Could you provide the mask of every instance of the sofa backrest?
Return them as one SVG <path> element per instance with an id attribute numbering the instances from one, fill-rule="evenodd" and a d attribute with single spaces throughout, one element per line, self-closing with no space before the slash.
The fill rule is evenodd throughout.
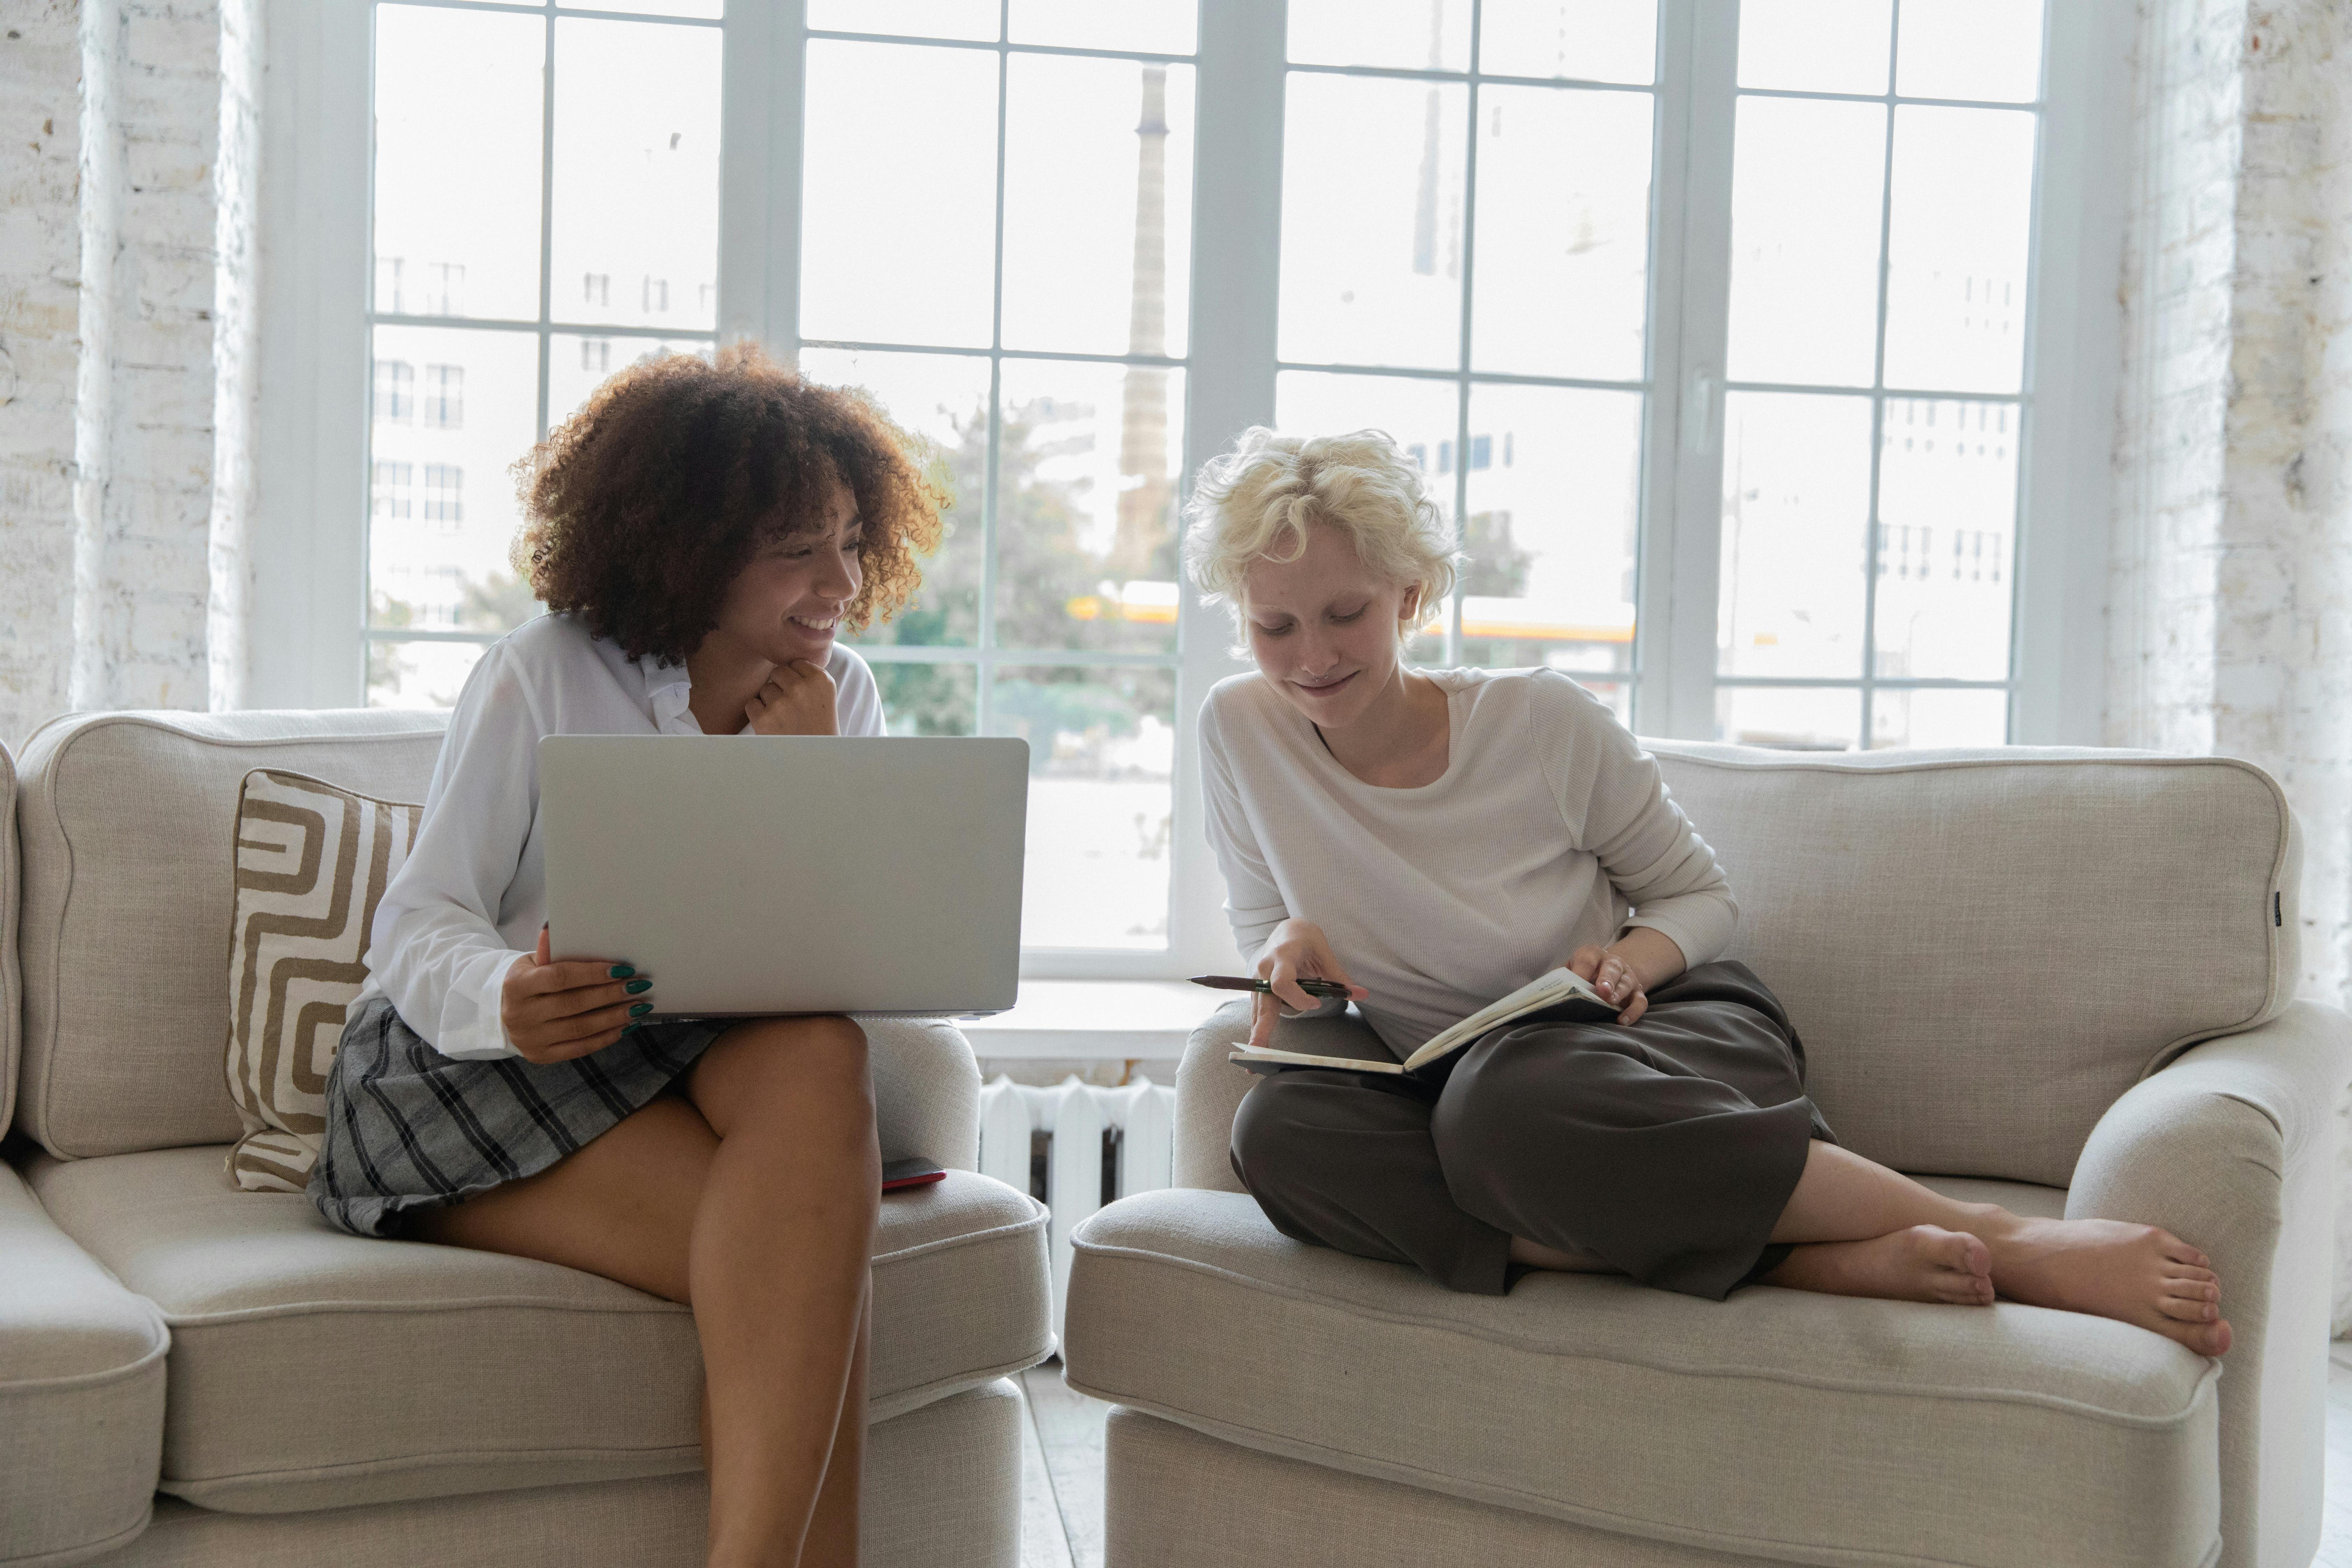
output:
<path id="1" fill-rule="evenodd" d="M 224 1082 L 225 1039 L 230 1014 L 227 956 L 234 893 L 234 815 L 243 775 L 260 765 L 308 773 L 378 797 L 421 802 L 440 746 L 445 714 L 352 710 L 315 712 L 117 713 L 68 716 L 42 728 L 26 746 L 14 818 L 22 867 L 21 939 L 24 1055 L 18 1125 L 58 1157 L 72 1158 L 234 1140 L 240 1125 Z"/>
<path id="2" fill-rule="evenodd" d="M 2300 838 L 2282 792 L 2266 773 L 2242 762 L 2118 752 L 2032 749 L 1813 755 L 1652 741 L 1672 792 L 1725 866 L 1742 912 L 1731 956 L 1748 962 L 1783 1001 L 1806 1048 L 1810 1088 L 1841 1141 L 1866 1156 L 1910 1172 L 1993 1176 L 2065 1186 L 2095 1121 L 2125 1089 L 2198 1040 L 2253 1027 L 2284 1008 L 2296 987 Z"/>

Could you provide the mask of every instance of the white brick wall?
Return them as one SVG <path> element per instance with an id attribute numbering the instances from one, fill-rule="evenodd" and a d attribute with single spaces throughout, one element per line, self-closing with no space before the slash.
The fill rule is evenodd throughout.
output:
<path id="1" fill-rule="evenodd" d="M 0 740 L 17 742 L 44 718 L 70 707 L 205 707 L 243 691 L 244 521 L 250 508 L 255 347 L 254 193 L 257 186 L 258 7 L 255 0 L 53 0 L 9 6 L 5 138 L 0 138 L 0 185 L 9 194 L 0 256 L 0 353 L 10 371 L 0 433 Z"/>
<path id="2" fill-rule="evenodd" d="M 2339 1005 L 2352 1000 L 2352 13 L 2326 0 L 2143 0 L 2135 79 L 2141 145 L 2123 287 L 2126 322 L 2111 583 L 2108 737 L 2113 742 L 2236 754 L 2260 763 L 2281 780 L 2305 827 L 2302 993 Z M 2352 1329 L 2352 1202 L 2339 1215 L 2337 1330 Z M 2344 1185 L 2352 1193 L 2352 1142 L 2347 1144 Z"/>
<path id="3" fill-rule="evenodd" d="M 77 5 L 51 1 L 6 6 L 5 47 L 0 50 L 0 741 L 15 742 L 34 720 L 66 707 L 71 651 L 71 616 L 58 614 L 60 593 L 70 602 L 75 536 L 74 469 L 79 258 L 79 58 Z"/>

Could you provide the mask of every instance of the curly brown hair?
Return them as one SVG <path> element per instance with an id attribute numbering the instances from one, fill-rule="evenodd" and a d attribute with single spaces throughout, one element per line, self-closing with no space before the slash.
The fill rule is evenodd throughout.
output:
<path id="1" fill-rule="evenodd" d="M 949 497 L 915 459 L 914 441 L 861 392 L 813 384 L 751 343 L 722 348 L 712 362 L 682 353 L 647 359 L 612 377 L 515 467 L 527 521 L 513 548 L 514 563 L 551 610 L 579 613 L 593 635 L 611 638 L 632 657 L 681 665 L 715 626 L 727 590 L 761 546 L 815 525 L 835 479 L 852 490 L 863 525 L 863 585 L 843 618 L 856 631 L 901 609 L 922 581 L 919 558 L 939 549 Z"/>

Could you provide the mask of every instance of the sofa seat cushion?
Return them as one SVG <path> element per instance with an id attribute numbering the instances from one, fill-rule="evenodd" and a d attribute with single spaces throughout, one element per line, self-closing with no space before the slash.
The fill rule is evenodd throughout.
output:
<path id="1" fill-rule="evenodd" d="M 0 1163 L 0 1565 L 75 1561 L 135 1537 L 147 1526 L 155 1481 L 164 1413 L 167 1330 L 153 1306 L 117 1283 L 46 1215 L 15 1170 Z"/>
<path id="2" fill-rule="evenodd" d="M 1248 1195 L 1179 1189 L 1136 1195 L 1103 1209 L 1076 1230 L 1064 1351 L 1072 1386 L 1244 1447 L 1640 1537 L 1789 1562 L 1853 1564 L 2066 1563 L 2079 1568 L 2200 1568 L 2218 1548 L 2217 1365 L 2149 1331 L 2105 1320 L 2011 1304 L 1984 1309 L 1859 1300 L 1752 1287 L 1719 1303 L 1645 1289 L 1619 1278 L 1530 1273 L 1502 1299 L 1452 1294 L 1415 1271 L 1293 1242 L 1277 1234 Z"/>
<path id="3" fill-rule="evenodd" d="M 222 1148 L 211 1146 L 32 1164 L 29 1180 L 58 1224 L 128 1287 L 158 1305 L 173 1331 L 160 1489 L 218 1510 L 278 1512 L 696 1469 L 701 1367 L 690 1310 L 602 1278 L 544 1262 L 427 1244 L 353 1237 L 330 1227 L 300 1194 L 236 1192 L 222 1175 Z M 885 1196 L 877 1247 L 869 1408 L 877 1422 L 1040 1361 L 1051 1351 L 1044 1210 L 1025 1194 L 971 1172 L 950 1172 L 945 1181 Z"/>

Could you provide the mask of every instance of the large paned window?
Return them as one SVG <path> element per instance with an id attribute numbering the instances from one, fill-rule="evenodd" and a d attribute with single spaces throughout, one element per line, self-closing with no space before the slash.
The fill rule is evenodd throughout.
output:
<path id="1" fill-rule="evenodd" d="M 2042 28 L 2039 0 L 1847 0 L 1828 29 L 1817 0 L 1743 0 L 1739 14 L 1723 426 L 1717 734 L 1747 743 L 1811 748 L 2001 744 L 2009 728 L 2021 447 L 2025 435 L 2028 302 Z"/>
<path id="2" fill-rule="evenodd" d="M 715 331 L 722 35 L 719 0 L 617 7 L 665 16 L 575 16 L 563 5 L 534 8 L 383 3 L 373 6 L 371 358 L 371 459 L 377 500 L 366 522 L 366 699 L 376 705 L 448 705 L 485 646 L 538 611 L 509 555 L 520 521 L 509 468 L 607 374 L 646 351 L 708 351 Z M 424 488 L 414 510 L 404 497 L 412 465 Z"/>
<path id="3" fill-rule="evenodd" d="M 1032 773 L 1023 941 L 1029 949 L 1167 951 L 1178 707 L 1176 502 L 1182 465 L 1195 81 L 1195 6 L 1185 4 L 919 5 L 819 0 L 808 11 L 799 308 L 801 368 L 816 380 L 864 386 L 929 445 L 939 474 L 957 499 L 953 534 L 912 610 L 863 637 L 896 732 L 1017 735 L 1029 742 Z"/>
<path id="4" fill-rule="evenodd" d="M 1466 561 L 1438 629 L 1413 651 L 1423 662 L 1563 668 L 1629 716 L 1633 692 L 1642 443 L 1647 388 L 1656 22 L 1651 5 L 1510 4 L 1510 0 L 1291 0 L 1284 136 L 1277 421 L 1292 430 L 1386 429 L 1421 468 L 1430 495 L 1454 523 Z"/>
<path id="5" fill-rule="evenodd" d="M 2033 0 L 646 0 L 586 7 L 468 0 L 319 0 L 322 78 L 305 145 L 365 147 L 365 181 L 319 183 L 322 216 L 283 256 L 347 258 L 308 285 L 366 336 L 323 395 L 363 443 L 317 442 L 318 530 L 356 542 L 330 678 L 276 700 L 446 704 L 487 644 L 537 611 L 512 564 L 514 462 L 608 376 L 642 356 L 755 335 L 816 380 L 862 388 L 908 432 L 954 503 L 951 535 L 908 612 L 860 636 L 896 733 L 1022 735 L 1034 765 L 1024 943 L 1031 974 L 1174 975 L 1229 961 L 1195 784 L 1194 717 L 1209 683 L 1233 670 L 1231 623 L 1181 583 L 1176 544 L 1187 476 L 1248 424 L 1392 434 L 1456 534 L 1465 568 L 1413 660 L 1567 671 L 1642 732 L 1804 750 L 2083 739 L 2055 727 L 2063 498 L 2095 493 L 2096 444 L 2046 439 L 2087 399 L 2066 321 L 2105 311 L 2079 196 L 2095 30 Z"/>

